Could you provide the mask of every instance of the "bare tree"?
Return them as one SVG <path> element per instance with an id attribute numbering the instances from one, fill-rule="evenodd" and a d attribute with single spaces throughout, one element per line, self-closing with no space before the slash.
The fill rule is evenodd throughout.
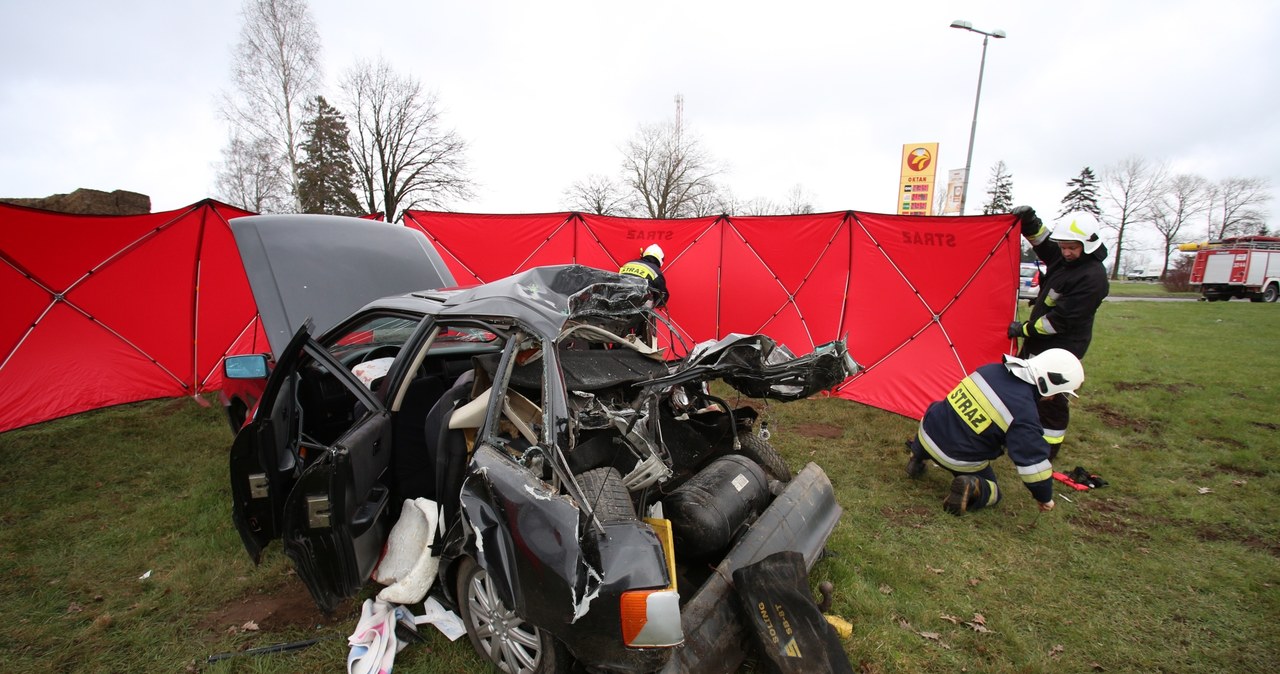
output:
<path id="1" fill-rule="evenodd" d="M 1153 202 L 1159 195 L 1168 172 L 1164 164 L 1152 164 L 1137 156 L 1130 156 L 1115 166 L 1106 168 L 1103 173 L 1101 196 L 1110 209 L 1104 209 L 1103 225 L 1116 232 L 1116 241 L 1112 259 L 1111 280 L 1118 279 L 1127 236 L 1138 225 L 1146 221 Z"/>
<path id="2" fill-rule="evenodd" d="M 242 9 L 243 21 L 239 41 L 233 55 L 232 73 L 236 94 L 223 93 L 222 113 L 233 127 L 233 135 L 257 148 L 270 147 L 283 175 L 288 176 L 289 192 L 293 202 L 289 207 L 296 208 L 297 202 L 302 120 L 306 103 L 316 94 L 321 77 L 319 64 L 320 38 L 305 0 L 245 0 Z"/>
<path id="3" fill-rule="evenodd" d="M 629 196 L 621 185 L 607 176 L 593 174 L 584 180 L 576 182 L 565 191 L 565 204 L 570 210 L 604 215 L 619 216 L 625 215 Z"/>
<path id="4" fill-rule="evenodd" d="M 1217 207 L 1216 213 L 1210 215 L 1209 226 L 1209 238 L 1214 239 L 1256 233 L 1264 229 L 1267 213 L 1265 206 L 1271 199 L 1269 180 L 1262 178 L 1230 177 L 1222 180 L 1213 187 L 1213 199 Z"/>
<path id="5" fill-rule="evenodd" d="M 657 219 L 690 217 L 720 212 L 725 201 L 717 196 L 717 187 L 713 179 L 719 172 L 711 159 L 702 149 L 697 140 L 686 134 L 678 121 L 642 126 L 624 148 L 623 173 L 625 182 L 633 191 L 633 211 Z"/>
<path id="6" fill-rule="evenodd" d="M 1167 180 L 1163 188 L 1152 200 L 1149 216 L 1153 226 L 1160 236 L 1163 244 L 1163 254 L 1161 272 L 1161 279 L 1168 272 L 1171 253 L 1176 245 L 1180 243 L 1179 234 L 1191 219 L 1207 211 L 1210 205 L 1210 185 L 1206 179 L 1198 175 L 1178 174 Z"/>
<path id="7" fill-rule="evenodd" d="M 777 215 L 783 213 L 783 207 L 782 207 L 768 198 L 756 197 L 740 203 L 735 204 L 732 212 L 739 215 L 750 216 L 764 216 Z"/>
<path id="8" fill-rule="evenodd" d="M 786 203 L 784 212 L 788 214 L 810 214 L 815 212 L 815 208 L 812 202 L 812 196 L 799 184 L 795 184 L 788 192 L 785 199 Z"/>
<path id="9" fill-rule="evenodd" d="M 676 217 L 700 217 L 715 216 L 734 213 L 733 205 L 737 202 L 735 197 L 719 184 L 712 183 L 710 189 L 696 194 L 685 213 Z"/>
<path id="10" fill-rule="evenodd" d="M 258 213 L 272 213 L 287 210 L 286 205 L 290 200 L 287 189 L 287 183 L 271 144 L 265 139 L 247 140 L 239 136 L 233 136 L 223 151 L 223 159 L 216 178 L 215 192 L 225 203 Z"/>
<path id="11" fill-rule="evenodd" d="M 352 125 L 352 150 L 358 188 L 369 212 L 383 211 L 388 221 L 396 221 L 405 210 L 426 207 L 443 208 L 449 198 L 471 197 L 473 184 L 467 175 L 466 144 L 455 132 L 440 129 L 441 116 L 435 95 L 424 93 L 417 79 L 397 75 L 386 61 L 380 59 L 377 63 L 360 62 L 345 75 L 341 86 L 346 99 Z"/>

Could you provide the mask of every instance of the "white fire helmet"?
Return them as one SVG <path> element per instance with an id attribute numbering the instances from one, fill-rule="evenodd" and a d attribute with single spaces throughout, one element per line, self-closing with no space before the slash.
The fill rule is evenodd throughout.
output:
<path id="1" fill-rule="evenodd" d="M 1084 381 L 1084 373 L 1082 365 L 1077 357 L 1065 349 L 1053 348 L 1024 360 L 1008 355 L 1004 356 L 1004 364 L 1009 371 L 1020 379 L 1035 386 L 1040 395 L 1046 397 L 1062 393 L 1077 397 L 1075 392 Z"/>
<path id="2" fill-rule="evenodd" d="M 1073 241 L 1083 243 L 1084 254 L 1090 254 L 1097 250 L 1102 244 L 1099 232 L 1099 226 L 1096 217 L 1086 211 L 1073 211 L 1059 218 L 1050 236 L 1052 241 Z"/>
<path id="3" fill-rule="evenodd" d="M 643 250 L 642 255 L 645 256 L 651 256 L 657 259 L 659 266 L 663 265 L 664 259 L 664 253 L 661 247 L 657 244 L 651 244 Z"/>

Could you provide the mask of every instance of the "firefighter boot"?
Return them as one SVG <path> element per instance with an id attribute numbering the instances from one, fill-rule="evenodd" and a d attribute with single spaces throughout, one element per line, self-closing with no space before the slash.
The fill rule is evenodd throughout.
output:
<path id="1" fill-rule="evenodd" d="M 914 479 L 920 478 L 924 473 L 927 466 L 926 462 L 927 458 L 923 451 L 917 450 L 915 443 L 909 440 L 906 444 L 911 456 L 906 466 L 906 473 L 909 478 Z"/>
<path id="2" fill-rule="evenodd" d="M 953 479 L 948 496 L 943 500 L 943 506 L 945 511 L 957 516 L 963 515 L 969 508 L 970 504 L 980 497 L 981 488 L 979 478 L 971 475 L 960 475 Z"/>

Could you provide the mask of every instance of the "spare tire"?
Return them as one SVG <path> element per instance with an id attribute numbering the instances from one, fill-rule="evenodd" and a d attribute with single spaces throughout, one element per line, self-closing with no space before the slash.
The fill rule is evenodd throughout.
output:
<path id="1" fill-rule="evenodd" d="M 607 466 L 586 471 L 577 475 L 576 479 L 590 508 L 602 523 L 636 520 L 636 512 L 620 473 L 616 468 Z"/>
<path id="2" fill-rule="evenodd" d="M 744 456 L 759 464 L 770 479 L 782 482 L 789 482 L 792 474 L 785 461 L 773 446 L 766 440 L 757 435 L 750 433 L 745 433 L 738 437 L 741 445 L 739 450 L 729 452 Z"/>

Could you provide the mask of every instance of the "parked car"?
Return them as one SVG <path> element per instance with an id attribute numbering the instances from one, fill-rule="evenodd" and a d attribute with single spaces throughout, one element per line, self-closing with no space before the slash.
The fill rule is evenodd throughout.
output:
<path id="1" fill-rule="evenodd" d="M 1039 291 L 1040 278 L 1043 270 L 1039 263 L 1020 263 L 1019 276 L 1018 299 L 1035 299 Z"/>
<path id="2" fill-rule="evenodd" d="M 479 655 L 504 672 L 565 672 L 576 662 L 593 672 L 707 671 L 708 665 L 741 662 L 744 631 L 727 582 L 733 571 L 780 550 L 798 550 L 812 566 L 841 514 L 826 474 L 812 462 L 795 475 L 760 431 L 755 407 L 732 405 L 712 394 L 708 382 L 720 379 L 747 396 L 789 402 L 835 386 L 858 369 L 839 340 L 798 358 L 765 335 L 737 335 L 697 345 L 680 359 L 666 360 L 653 339 L 652 297 L 644 280 L 577 265 L 536 268 L 481 286 L 377 297 L 321 335 L 286 301 L 261 311 L 274 336 L 292 328 L 292 337 L 282 345 L 258 406 L 235 439 L 230 458 L 233 521 L 254 561 L 277 538 L 319 607 L 327 612 L 358 593 L 370 577 L 405 498 L 432 498 L 443 510 L 435 552 L 440 558 L 433 595 L 457 610 Z M 253 250 L 272 223 L 246 219 L 231 222 L 245 262 L 264 265 L 250 273 L 255 297 L 288 296 L 279 289 L 299 286 L 275 261 L 288 247 L 273 249 L 270 261 Z M 307 291 L 322 295 L 327 285 L 359 284 L 382 268 L 326 264 L 312 256 L 293 270 L 313 275 Z M 261 373 L 269 366 L 265 355 L 228 358 L 227 376 Z M 294 241 L 298 254 L 313 250 L 310 237 Z M 377 247 L 364 237 L 347 243 Z"/>

